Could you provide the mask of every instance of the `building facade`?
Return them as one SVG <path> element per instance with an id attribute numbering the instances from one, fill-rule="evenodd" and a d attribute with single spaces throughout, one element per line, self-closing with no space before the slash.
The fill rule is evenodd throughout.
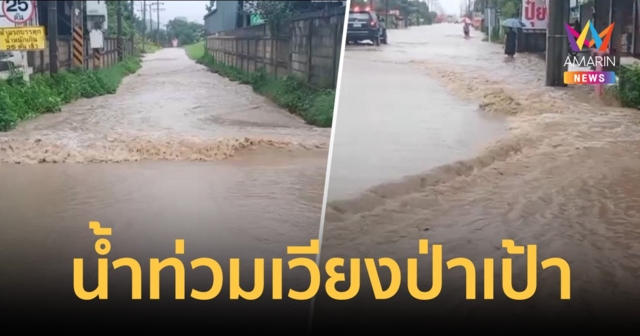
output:
<path id="1" fill-rule="evenodd" d="M 211 35 L 222 32 L 236 29 L 245 26 L 244 21 L 244 17 L 242 9 L 244 4 L 243 1 L 210 1 L 210 11 L 204 16 L 205 26 L 205 31 L 206 35 Z"/>
<path id="2" fill-rule="evenodd" d="M 636 56 L 640 55 L 640 18 L 638 9 L 640 5 L 640 0 L 592 0 L 588 1 L 578 1 L 580 17 L 579 20 L 583 28 L 587 21 L 591 21 L 596 27 L 596 31 L 601 31 L 612 23 L 615 23 L 613 36 L 610 45 L 612 52 L 621 56 Z"/>

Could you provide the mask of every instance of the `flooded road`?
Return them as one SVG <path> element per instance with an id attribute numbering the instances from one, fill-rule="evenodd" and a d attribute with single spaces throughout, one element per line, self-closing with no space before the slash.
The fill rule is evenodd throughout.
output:
<path id="1" fill-rule="evenodd" d="M 405 120 L 406 131 L 394 130 L 397 142 L 414 143 L 396 151 L 411 150 L 415 159 L 403 161 L 424 163 L 424 169 L 418 174 L 405 174 L 409 169 L 400 170 L 396 179 L 372 185 L 368 191 L 350 199 L 333 201 L 328 205 L 322 251 L 323 261 L 333 257 L 392 257 L 405 269 L 406 259 L 418 257 L 418 239 L 429 239 L 429 244 L 443 244 L 443 260 L 464 256 L 473 262 L 479 279 L 484 270 L 482 258 L 495 259 L 495 300 L 491 303 L 482 300 L 482 280 L 477 281 L 478 301 L 465 301 L 464 272 L 444 269 L 444 287 L 439 298 L 429 303 L 410 298 L 404 286 L 396 300 L 372 302 L 368 277 L 365 273 L 359 299 L 340 303 L 321 297 L 316 304 L 318 328 L 336 321 L 354 325 L 382 314 L 416 322 L 428 317 L 454 318 L 462 326 L 500 316 L 505 322 L 510 317 L 528 318 L 529 327 L 540 327 L 542 316 L 550 323 L 567 321 L 568 315 L 595 323 L 614 328 L 623 326 L 604 322 L 632 317 L 633 306 L 640 302 L 640 291 L 635 280 L 640 272 L 640 118 L 636 110 L 605 106 L 588 95 L 592 92 L 584 87 L 550 88 L 544 86 L 544 62 L 536 55 L 517 55 L 513 61 L 506 61 L 500 46 L 481 41 L 477 32 L 472 32 L 472 40 L 463 40 L 461 25 L 443 24 L 389 32 L 390 44 L 379 48 L 365 47 L 361 53 L 375 55 L 369 71 L 374 74 L 387 63 L 403 64 L 406 72 L 427 73 L 430 80 L 437 81 L 453 98 L 444 106 L 438 90 L 424 90 L 422 95 L 412 99 L 414 105 L 422 104 L 425 110 L 447 108 L 446 114 L 467 113 L 456 119 L 470 120 L 482 131 L 459 133 L 460 125 L 441 129 L 441 135 L 418 148 L 419 134 L 429 133 L 425 125 L 419 133 L 409 125 L 426 123 L 422 119 L 399 109 L 388 111 Z M 571 267 L 571 301 L 560 301 L 559 272 L 555 270 L 539 270 L 536 294 L 532 300 L 519 302 L 507 299 L 501 288 L 501 258 L 514 258 L 514 286 L 521 291 L 525 285 L 525 258 L 507 254 L 501 244 L 501 239 L 514 239 L 517 245 L 536 244 L 539 261 L 557 256 L 568 261 Z M 476 143 L 485 147 L 459 162 L 454 160 L 434 168 L 427 158 L 433 155 L 436 163 L 446 160 L 441 155 L 451 134 L 458 134 L 468 144 Z M 502 118 L 509 132 L 486 144 L 477 134 L 497 134 L 490 127 L 477 121 L 474 108 L 457 110 L 453 107 L 460 102 L 472 103 L 483 115 Z M 364 118 L 358 123 L 342 122 L 348 112 L 340 105 L 336 132 L 336 152 L 342 134 L 363 134 L 371 127 Z M 381 76 L 376 79 L 391 93 L 413 91 L 413 86 Z M 329 189 L 340 183 L 338 170 L 359 163 L 335 156 Z M 421 289 L 431 288 L 430 262 L 419 268 Z M 370 155 L 378 161 L 383 154 L 389 162 L 396 153 L 382 153 L 373 149 Z M 348 78 L 350 63 L 346 61 L 343 83 L 357 80 Z M 493 330 L 510 327 L 501 321 Z M 454 118 L 445 121 L 446 127 L 455 122 Z M 349 98 L 341 95 L 341 105 Z M 387 271 L 380 276 L 388 281 Z M 475 149 L 468 145 L 466 153 Z M 402 88 L 393 92 L 394 85 Z"/>
<path id="2" fill-rule="evenodd" d="M 391 45 L 378 48 L 367 46 L 350 46 L 346 47 L 341 87 L 344 93 L 339 100 L 333 163 L 329 199 L 343 199 L 355 197 L 372 186 L 397 179 L 406 175 L 419 173 L 455 160 L 472 156 L 488 142 L 503 134 L 505 128 L 501 120 L 479 113 L 477 104 L 461 101 L 450 94 L 435 80 L 428 77 L 425 71 L 416 68 L 393 54 L 395 46 Z"/>
<path id="3" fill-rule="evenodd" d="M 52 162 L 121 162 L 145 160 L 194 160 L 209 161 L 231 157 L 235 152 L 259 146 L 299 148 L 325 148 L 328 142 L 329 131 L 306 125 L 303 121 L 280 108 L 266 98 L 254 93 L 250 86 L 235 83 L 212 73 L 187 58 L 182 49 L 165 49 L 146 57 L 142 70 L 126 78 L 117 94 L 76 101 L 64 107 L 61 113 L 45 115 L 21 125 L 18 129 L 0 135 L 0 162 L 17 163 Z"/>
<path id="4" fill-rule="evenodd" d="M 173 256 L 173 240 L 184 239 L 187 258 L 212 257 L 219 261 L 226 273 L 229 257 L 249 258 L 243 265 L 244 271 L 254 273 L 251 258 L 286 256 L 286 245 L 305 245 L 317 237 L 320 216 L 330 130 L 312 127 L 253 92 L 250 87 L 228 81 L 189 60 L 182 49 L 164 49 L 146 57 L 141 70 L 127 78 L 116 94 L 71 103 L 60 113 L 43 116 L 25 123 L 14 131 L 0 134 L 0 201 L 2 249 L 1 268 L 12 270 L 12 278 L 3 278 L 3 300 L 14 299 L 33 307 L 48 307 L 40 298 L 46 297 L 67 302 L 73 298 L 71 271 L 72 258 L 85 258 L 87 282 L 95 281 L 95 237 L 87 225 L 96 220 L 113 229 L 111 258 L 127 256 L 140 260 L 144 272 L 148 272 L 148 259 Z M 130 275 L 124 273 L 109 276 L 115 299 L 130 297 Z M 308 304 L 299 303 L 290 313 L 306 322 Z M 163 280 L 163 297 L 172 298 L 172 279 L 168 273 Z M 207 283 L 202 275 L 188 278 L 187 284 Z M 251 281 L 253 277 L 243 276 L 243 281 Z"/>

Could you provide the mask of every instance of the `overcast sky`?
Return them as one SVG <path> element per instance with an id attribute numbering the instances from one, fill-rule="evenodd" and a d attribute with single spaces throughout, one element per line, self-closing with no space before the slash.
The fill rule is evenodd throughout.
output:
<path id="1" fill-rule="evenodd" d="M 428 4 L 439 2 L 441 7 L 446 14 L 457 15 L 461 14 L 460 13 L 460 8 L 462 3 L 468 4 L 468 0 L 441 0 L 437 1 L 433 0 L 420 0 L 425 2 Z"/>
<path id="2" fill-rule="evenodd" d="M 176 17 L 185 17 L 191 21 L 203 22 L 203 18 L 206 13 L 205 7 L 210 1 L 175 1 L 166 0 L 160 1 L 161 5 L 159 6 L 165 10 L 160 12 L 160 22 L 163 24 Z M 136 1 L 136 8 L 139 16 L 141 16 L 141 8 L 143 1 Z M 147 6 L 148 5 L 153 3 L 155 8 L 156 1 L 146 1 Z M 154 11 L 153 16 L 153 20 L 156 20 L 156 14 Z M 146 15 L 150 15 L 148 11 Z"/>
<path id="3" fill-rule="evenodd" d="M 160 7 L 166 9 L 160 12 L 160 22 L 165 23 L 174 18 L 179 16 L 186 17 L 188 20 L 193 21 L 202 22 L 203 18 L 206 13 L 205 7 L 208 3 L 208 1 L 179 1 L 163 0 Z M 439 0 L 440 3 L 444 11 L 449 14 L 459 14 L 460 6 L 462 2 L 467 2 L 464 0 Z M 139 14 L 137 15 L 141 16 L 140 10 L 142 5 L 142 1 L 136 1 L 136 8 Z M 146 1 L 147 5 L 152 3 L 156 3 L 156 1 Z M 154 11 L 153 18 L 155 21 L 156 15 Z"/>
<path id="4" fill-rule="evenodd" d="M 461 0 L 440 0 L 441 7 L 442 7 L 445 12 L 445 13 L 450 14 L 458 15 L 460 11 L 461 3 L 467 1 Z"/>

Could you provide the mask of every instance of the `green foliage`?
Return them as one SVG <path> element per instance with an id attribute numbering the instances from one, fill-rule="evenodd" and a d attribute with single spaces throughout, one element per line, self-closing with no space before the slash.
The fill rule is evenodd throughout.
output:
<path id="1" fill-rule="evenodd" d="M 153 41 L 154 43 L 158 43 L 160 46 L 168 44 L 170 40 L 169 36 L 166 30 L 162 29 L 158 30 L 157 29 L 153 29 L 153 30 L 147 32 L 147 36 L 146 37 L 149 41 Z"/>
<path id="2" fill-rule="evenodd" d="M 32 77 L 30 83 L 25 83 L 19 75 L 13 76 L 7 80 L 0 82 L 0 131 L 6 131 L 16 126 L 18 122 L 35 117 L 41 114 L 58 112 L 63 105 L 81 98 L 90 98 L 102 95 L 115 93 L 123 78 L 127 75 L 135 72 L 142 66 L 139 58 L 129 58 L 115 66 L 97 71 L 90 71 L 72 70 L 53 75 L 37 75 Z"/>
<path id="3" fill-rule="evenodd" d="M 617 93 L 620 100 L 623 106 L 640 109 L 640 66 L 636 65 L 631 66 L 621 66 L 618 72 L 619 83 Z"/>
<path id="4" fill-rule="evenodd" d="M 506 19 L 507 18 L 513 18 L 518 17 L 519 11 L 520 2 L 512 0 L 503 0 L 500 9 L 501 7 L 501 16 Z"/>
<path id="5" fill-rule="evenodd" d="M 521 0 L 490 0 L 486 1 L 474 1 L 473 11 L 484 12 L 485 8 L 487 5 L 494 8 L 498 8 L 500 13 L 500 17 L 503 19 L 511 18 L 515 18 L 519 16 L 521 8 L 522 2 Z"/>
<path id="6" fill-rule="evenodd" d="M 153 53 L 161 48 L 159 46 L 150 40 L 142 37 L 143 36 L 138 35 L 135 37 L 134 44 L 134 50 L 141 52 L 144 50 L 144 53 L 148 54 Z"/>
<path id="7" fill-rule="evenodd" d="M 269 98 L 279 105 L 302 117 L 307 123 L 321 127 L 331 127 L 333 115 L 335 95 L 335 91 L 331 90 L 325 90 L 314 88 L 292 77 L 288 77 L 281 79 L 276 79 L 261 70 L 251 73 L 247 73 L 235 67 L 229 66 L 222 63 L 216 62 L 214 58 L 209 55 L 204 55 L 197 62 L 208 67 L 213 71 L 233 81 L 237 81 L 241 83 L 251 85 L 255 91 Z"/>
<path id="8" fill-rule="evenodd" d="M 322 10 L 327 6 L 337 6 L 337 3 L 330 3 L 310 1 L 245 1 L 244 6 L 241 10 L 248 14 L 254 14 L 258 16 L 268 24 L 270 30 L 275 34 L 279 33 L 287 19 L 296 14 Z M 207 11 L 211 10 L 207 5 Z"/>
<path id="9" fill-rule="evenodd" d="M 184 46 L 185 52 L 186 52 L 188 57 L 194 60 L 197 60 L 201 58 L 205 55 L 205 45 L 204 41 L 200 41 L 200 42 L 193 44 Z"/>
<path id="10" fill-rule="evenodd" d="M 120 5 L 122 8 L 122 30 L 124 36 L 131 36 L 134 34 L 136 26 L 140 20 L 134 15 L 132 18 L 131 13 L 131 5 L 130 1 L 123 1 L 107 0 L 108 24 L 108 36 L 117 36 L 117 7 Z"/>
<path id="11" fill-rule="evenodd" d="M 475 10 L 483 12 L 485 8 L 485 5 L 490 5 L 498 9 L 499 16 L 498 21 L 500 22 L 509 18 L 519 18 L 521 7 L 521 0 L 490 0 L 487 2 L 483 2 L 475 4 Z M 488 41 L 488 35 L 491 33 L 491 41 L 495 43 L 503 43 L 504 39 L 505 33 L 500 26 L 496 26 L 493 31 L 489 32 L 487 27 L 481 27 L 481 31 L 487 36 L 482 41 Z"/>
<path id="12" fill-rule="evenodd" d="M 192 44 L 204 38 L 204 25 L 196 22 L 189 22 L 181 19 L 177 19 L 171 20 L 167 23 L 167 38 L 170 40 L 176 37 L 181 45 L 187 45 Z"/>
<path id="13" fill-rule="evenodd" d="M 267 23 L 274 33 L 277 33 L 278 27 L 281 27 L 282 23 L 293 14 L 295 2 L 283 1 L 256 1 L 247 3 L 249 12 L 258 15 Z"/>
<path id="14" fill-rule="evenodd" d="M 419 19 L 420 24 L 433 24 L 436 20 L 438 13 L 429 8 L 429 6 L 426 2 L 415 0 L 398 0 L 389 2 L 389 10 L 398 10 L 414 24 L 417 24 Z M 387 5 L 384 1 L 373 1 L 375 10 L 384 12 Z"/>

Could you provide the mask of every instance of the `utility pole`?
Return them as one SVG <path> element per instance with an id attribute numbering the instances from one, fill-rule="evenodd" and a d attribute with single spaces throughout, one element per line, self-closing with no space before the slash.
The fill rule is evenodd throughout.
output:
<path id="1" fill-rule="evenodd" d="M 389 20 L 389 0 L 385 0 L 385 23 L 387 28 L 388 28 Z"/>
<path id="2" fill-rule="evenodd" d="M 130 3 L 130 10 L 129 14 L 130 18 L 130 21 L 132 25 L 132 31 L 131 33 L 133 38 L 136 34 L 136 30 L 134 16 L 135 18 L 135 5 L 133 0 L 131 0 Z"/>
<path id="3" fill-rule="evenodd" d="M 552 1 L 548 1 L 548 13 L 549 17 L 547 31 L 546 64 L 546 85 L 559 87 L 566 86 L 564 83 L 564 74 L 565 70 L 564 61 L 568 54 L 568 46 L 566 32 L 564 25 L 569 20 L 570 10 L 570 0 L 556 0 Z"/>
<path id="4" fill-rule="evenodd" d="M 151 11 L 156 11 L 157 17 L 156 41 L 159 46 L 160 44 L 160 11 L 164 11 L 164 8 L 161 8 L 161 5 L 164 5 L 164 2 L 156 1 L 156 2 L 151 4 L 151 6 L 155 6 L 155 8 L 150 8 Z"/>
<path id="5" fill-rule="evenodd" d="M 156 5 L 157 21 L 157 33 L 158 45 L 160 45 L 159 35 L 160 29 L 160 2 L 158 1 L 156 1 Z"/>
<path id="6" fill-rule="evenodd" d="M 131 23 L 131 35 L 129 38 L 129 42 L 130 48 L 129 52 L 133 55 L 135 51 L 135 42 L 136 30 L 134 16 L 135 18 L 135 9 L 134 0 L 131 0 L 130 3 L 129 14 L 130 18 L 129 19 Z"/>
<path id="7" fill-rule="evenodd" d="M 54 74 L 58 73 L 59 67 L 58 49 L 57 42 L 58 31 L 57 14 L 57 1 L 52 1 L 47 3 L 48 7 L 48 31 L 49 57 L 49 68 L 50 74 Z"/>
<path id="8" fill-rule="evenodd" d="M 134 0 L 131 0 L 130 3 L 130 19 L 133 25 L 134 22 L 135 12 L 135 7 Z M 133 33 L 135 34 L 135 27 L 134 25 Z"/>
<path id="9" fill-rule="evenodd" d="M 142 34 L 142 52 L 145 53 L 146 35 L 146 28 L 147 24 L 146 15 L 146 7 L 147 9 L 146 1 L 143 1 L 142 8 L 143 17 Z"/>
<path id="10" fill-rule="evenodd" d="M 118 59 L 119 61 L 123 61 L 124 57 L 122 50 L 123 37 L 122 34 L 122 2 L 118 1 L 117 4 L 116 12 L 117 18 L 117 51 Z"/>
<path id="11" fill-rule="evenodd" d="M 71 39 L 72 47 L 72 55 L 73 57 L 72 62 L 73 68 L 83 68 L 84 64 L 84 41 L 83 12 L 83 1 L 73 1 L 72 4 L 71 16 L 72 40 Z"/>

